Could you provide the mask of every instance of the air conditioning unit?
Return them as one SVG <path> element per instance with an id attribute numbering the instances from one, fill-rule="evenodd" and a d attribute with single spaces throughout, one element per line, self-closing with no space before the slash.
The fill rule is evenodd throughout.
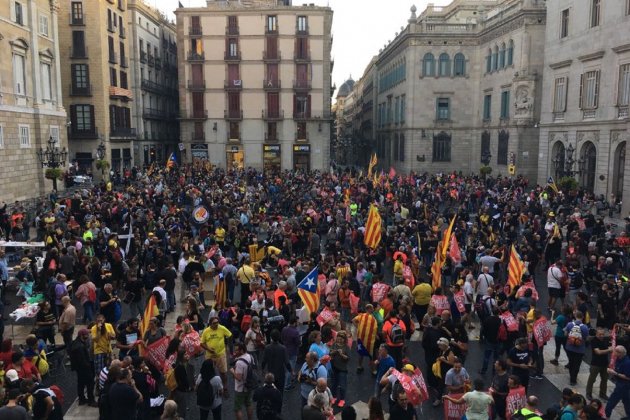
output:
<path id="1" fill-rule="evenodd" d="M 241 86 L 242 82 L 240 79 L 236 79 L 238 80 L 233 80 L 233 85 L 236 86 Z"/>

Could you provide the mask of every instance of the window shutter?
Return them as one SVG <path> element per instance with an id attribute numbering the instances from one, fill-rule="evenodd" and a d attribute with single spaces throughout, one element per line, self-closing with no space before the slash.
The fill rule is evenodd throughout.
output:
<path id="1" fill-rule="evenodd" d="M 94 132 L 96 132 L 95 119 L 94 105 L 90 105 L 89 107 L 90 113 L 90 130 Z"/>
<path id="2" fill-rule="evenodd" d="M 562 112 L 566 112 L 568 99 L 568 85 L 569 87 L 568 81 L 568 77 L 564 77 L 564 82 L 563 99 L 562 97 L 563 103 L 561 108 L 562 110 Z"/>
<path id="3" fill-rule="evenodd" d="M 581 74 L 580 77 L 580 100 L 579 105 L 580 109 L 584 109 L 584 74 Z"/>
<path id="4" fill-rule="evenodd" d="M 307 114 L 306 116 L 310 118 L 311 116 L 311 95 L 308 95 L 307 100 Z"/>
<path id="5" fill-rule="evenodd" d="M 594 99 L 594 108 L 598 108 L 598 102 L 599 86 L 600 70 L 597 70 L 595 73 L 595 80 Z"/>
<path id="6" fill-rule="evenodd" d="M 10 2 L 10 18 L 12 22 L 16 22 L 16 16 L 15 9 L 16 7 L 15 2 L 16 1 L 12 0 Z"/>
<path id="7" fill-rule="evenodd" d="M 76 106 L 74 105 L 70 105 L 70 122 L 71 120 L 70 130 L 73 131 L 77 130 L 77 125 Z"/>

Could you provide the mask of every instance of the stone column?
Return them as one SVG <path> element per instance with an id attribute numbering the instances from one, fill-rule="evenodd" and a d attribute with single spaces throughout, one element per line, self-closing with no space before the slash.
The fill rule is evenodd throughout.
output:
<path id="1" fill-rule="evenodd" d="M 54 41 L 54 61 L 56 92 L 56 105 L 58 110 L 63 110 L 61 72 L 61 59 L 59 49 L 60 39 L 59 41 L 58 16 L 59 6 L 57 0 L 51 0 L 50 2 L 51 20 L 52 24 L 51 28 L 52 32 L 52 37 Z"/>
<path id="2" fill-rule="evenodd" d="M 32 96 L 34 103 L 31 105 L 35 107 L 42 103 L 41 96 L 41 75 L 40 71 L 39 48 L 38 40 L 39 32 L 37 5 L 36 0 L 29 0 L 28 11 L 28 15 L 30 31 L 31 67 L 33 86 L 33 94 Z"/>
<path id="3" fill-rule="evenodd" d="M 520 69 L 527 71 L 529 71 L 530 52 L 531 48 L 531 37 L 527 30 L 527 26 L 525 26 L 522 38 L 522 48 L 520 58 L 521 62 L 520 65 Z"/>

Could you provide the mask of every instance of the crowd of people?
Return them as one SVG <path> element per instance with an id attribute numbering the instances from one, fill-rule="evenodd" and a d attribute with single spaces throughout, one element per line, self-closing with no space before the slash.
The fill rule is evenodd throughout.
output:
<path id="1" fill-rule="evenodd" d="M 42 385 L 49 368 L 46 353 L 63 351 L 77 380 L 78 404 L 98 407 L 100 419 L 186 419 L 194 409 L 202 420 L 226 418 L 224 404 L 232 404 L 235 418 L 279 419 L 289 393 L 300 392 L 303 419 L 356 418 L 353 396 L 348 394 L 348 377 L 370 384 L 369 419 L 417 419 L 419 405 L 438 407 L 448 404 L 464 406 L 466 419 L 609 419 L 620 400 L 630 416 L 629 294 L 627 277 L 630 222 L 623 228 L 607 225 L 595 209 L 592 195 L 582 191 L 558 191 L 555 185 L 533 186 L 521 177 L 480 178 L 459 173 L 364 176 L 353 171 L 333 173 L 286 172 L 270 175 L 253 170 L 225 171 L 197 163 L 173 169 L 137 171 L 123 184 L 104 183 L 41 204 L 31 227 L 26 225 L 20 208 L 0 208 L 2 227 L 8 240 L 27 240 L 32 229 L 47 251 L 40 265 L 27 247 L 17 268 L 8 266 L 4 250 L 0 251 L 0 278 L 4 303 L 10 276 L 18 280 L 22 299 L 42 295 L 33 332 L 23 343 L 14 343 L 4 334 L 0 350 L 3 404 L 0 419 L 63 419 L 63 389 Z M 530 385 L 545 378 L 544 345 L 555 346 L 555 366 L 565 354 L 571 388 L 578 386 L 578 373 L 586 354 L 591 352 L 589 377 L 584 394 L 567 387 L 557 404 L 542 407 Z M 375 246 L 366 246 L 367 219 L 372 205 L 379 210 L 381 239 Z M 317 309 L 310 312 L 301 291 L 312 280 L 316 281 Z M 156 363 L 149 350 L 162 342 L 167 343 L 164 362 Z M 482 352 L 469 355 L 469 333 L 479 336 Z M 516 263 L 522 264 L 521 277 L 509 281 Z M 468 371 L 473 357 L 482 363 L 480 371 Z M 609 377 L 616 381 L 611 395 L 606 388 Z M 156 313 L 147 316 L 147 305 L 156 305 Z M 64 344 L 55 341 L 58 330 Z"/>

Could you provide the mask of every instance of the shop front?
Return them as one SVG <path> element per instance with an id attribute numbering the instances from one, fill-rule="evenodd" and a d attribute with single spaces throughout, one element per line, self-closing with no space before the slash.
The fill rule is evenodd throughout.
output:
<path id="1" fill-rule="evenodd" d="M 293 169 L 295 170 L 310 171 L 310 156 L 311 150 L 309 144 L 302 144 L 298 145 L 293 145 Z"/>
<path id="2" fill-rule="evenodd" d="M 263 170 L 266 172 L 279 172 L 281 169 L 281 147 L 279 144 L 275 144 L 271 145 L 267 144 L 263 146 Z"/>
<path id="3" fill-rule="evenodd" d="M 198 160 L 209 160 L 208 146 L 207 144 L 199 143 L 194 143 L 192 144 L 191 145 L 191 156 L 193 161 Z"/>
<path id="4" fill-rule="evenodd" d="M 226 152 L 226 166 L 227 170 L 238 169 L 244 169 L 244 152 L 241 145 L 228 145 Z"/>

